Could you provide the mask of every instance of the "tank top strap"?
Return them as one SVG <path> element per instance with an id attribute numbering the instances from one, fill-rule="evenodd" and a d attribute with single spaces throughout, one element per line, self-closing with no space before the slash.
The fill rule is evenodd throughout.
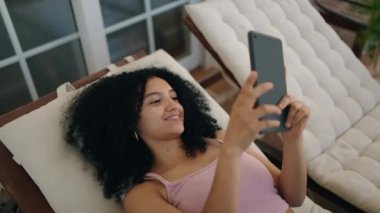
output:
<path id="1" fill-rule="evenodd" d="M 170 182 L 165 179 L 161 176 L 157 174 L 152 172 L 148 172 L 147 174 L 146 172 L 144 179 L 147 180 L 156 180 L 160 182 L 166 187 L 168 187 L 170 184 Z"/>

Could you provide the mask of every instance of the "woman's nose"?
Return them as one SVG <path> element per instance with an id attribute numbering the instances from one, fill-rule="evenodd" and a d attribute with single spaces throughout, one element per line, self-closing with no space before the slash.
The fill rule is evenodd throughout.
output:
<path id="1" fill-rule="evenodd" d="M 169 98 L 169 99 L 166 106 L 166 110 L 169 111 L 170 111 L 176 108 L 177 106 L 177 102 L 171 98 Z"/>

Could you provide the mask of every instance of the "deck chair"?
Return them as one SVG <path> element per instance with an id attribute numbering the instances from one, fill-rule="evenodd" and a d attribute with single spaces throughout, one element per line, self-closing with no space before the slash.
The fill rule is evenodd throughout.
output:
<path id="1" fill-rule="evenodd" d="M 160 50 L 156 52 L 137 60 L 121 66 L 111 65 L 106 69 L 78 81 L 72 84 L 66 83 L 59 87 L 56 92 L 18 109 L 0 118 L 0 182 L 8 192 L 12 196 L 22 212 L 66 212 L 77 213 L 90 212 L 94 213 L 109 212 L 116 213 L 123 212 L 122 206 L 110 200 L 106 200 L 102 194 L 102 188 L 94 177 L 94 170 L 91 166 L 84 163 L 78 152 L 64 142 L 61 127 L 59 123 L 62 110 L 69 99 L 87 85 L 93 81 L 103 76 L 150 66 L 164 66 L 191 82 L 202 91 L 209 101 L 213 117 L 217 118 L 218 123 L 222 128 L 226 128 L 228 120 L 228 115 L 206 92 L 192 77 L 189 72 L 164 51 Z M 293 209 L 297 212 L 323 212 L 317 207 L 310 200 L 306 199 L 303 206 Z M 260 152 L 256 145 L 252 144 L 253 148 Z M 132 61 L 134 57 L 127 57 L 128 61 Z"/>
<path id="2" fill-rule="evenodd" d="M 223 68 L 222 72 L 226 73 L 240 86 L 250 71 L 250 63 L 247 36 L 247 31 L 254 30 L 280 38 L 283 43 L 285 65 L 287 69 L 287 83 L 288 93 L 295 96 L 307 104 L 311 109 L 311 117 L 304 133 L 306 158 L 308 174 L 311 179 L 328 191 L 333 193 L 353 207 L 350 211 L 380 212 L 380 85 L 372 78 L 367 70 L 314 8 L 308 0 L 207 0 L 200 3 L 186 6 L 186 11 L 189 16 L 185 21 L 190 28 Z"/>

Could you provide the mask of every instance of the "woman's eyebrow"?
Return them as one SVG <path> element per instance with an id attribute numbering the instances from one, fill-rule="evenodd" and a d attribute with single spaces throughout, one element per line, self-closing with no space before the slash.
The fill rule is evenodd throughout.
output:
<path id="1" fill-rule="evenodd" d="M 143 97 L 146 98 L 149 96 L 154 95 L 160 95 L 163 93 L 159 92 L 152 92 L 147 94 Z M 175 89 L 171 89 L 170 88 L 169 93 L 174 93 L 172 92 L 177 93 L 173 90 Z"/>
<path id="2" fill-rule="evenodd" d="M 161 92 L 152 92 L 147 94 L 143 97 L 146 98 L 149 96 L 154 95 L 161 95 Z"/>

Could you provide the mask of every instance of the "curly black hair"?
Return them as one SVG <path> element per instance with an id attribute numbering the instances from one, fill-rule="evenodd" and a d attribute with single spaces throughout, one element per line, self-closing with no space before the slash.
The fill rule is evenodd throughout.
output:
<path id="1" fill-rule="evenodd" d="M 103 78 L 90 85 L 72 99 L 68 106 L 63 121 L 66 141 L 80 150 L 86 161 L 90 163 L 95 167 L 98 179 L 103 186 L 104 196 L 109 199 L 114 198 L 120 202 L 120 196 L 128 191 L 131 186 L 143 182 L 144 175 L 150 171 L 154 158 L 150 150 L 140 136 L 138 143 L 134 134 L 138 123 L 147 80 L 153 77 L 158 77 L 167 81 L 177 94 L 178 100 L 184 108 L 184 132 L 180 135 L 183 142 L 182 148 L 188 157 L 195 157 L 198 150 L 205 153 L 207 146 L 204 137 L 215 138 L 216 131 L 220 129 L 215 120 L 209 114 L 210 109 L 206 98 L 189 82 L 164 68 L 153 67 Z"/>

